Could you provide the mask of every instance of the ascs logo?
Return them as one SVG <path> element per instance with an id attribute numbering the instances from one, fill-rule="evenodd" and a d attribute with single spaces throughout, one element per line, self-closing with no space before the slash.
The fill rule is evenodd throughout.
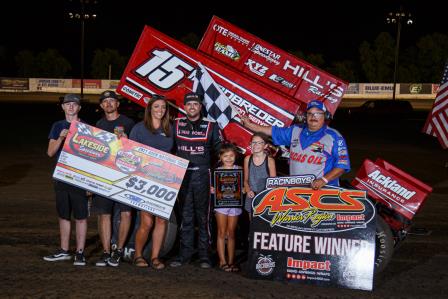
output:
<path id="1" fill-rule="evenodd" d="M 338 189 L 327 189 L 313 190 L 309 188 L 297 187 L 278 187 L 273 189 L 268 189 L 258 194 L 253 201 L 253 217 L 257 217 L 268 223 L 271 227 L 276 226 L 285 228 L 289 230 L 309 232 L 335 232 L 363 228 L 374 219 L 375 211 L 373 204 L 366 197 L 366 192 L 358 190 Z M 345 215 L 350 215 L 349 219 L 356 219 L 356 221 L 351 221 L 347 222 Z"/>

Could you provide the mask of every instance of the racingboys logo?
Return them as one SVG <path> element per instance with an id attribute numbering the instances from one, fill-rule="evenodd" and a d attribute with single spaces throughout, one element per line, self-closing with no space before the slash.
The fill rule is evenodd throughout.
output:
<path id="1" fill-rule="evenodd" d="M 259 274 L 263 276 L 267 276 L 271 274 L 274 270 L 276 264 L 275 263 L 271 256 L 272 255 L 267 255 L 259 254 L 259 255 L 256 266 L 255 265 L 256 270 Z"/>

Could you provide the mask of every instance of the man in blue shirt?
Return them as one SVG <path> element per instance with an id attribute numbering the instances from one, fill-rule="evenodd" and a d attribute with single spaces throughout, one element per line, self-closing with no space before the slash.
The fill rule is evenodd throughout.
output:
<path id="1" fill-rule="evenodd" d="M 86 260 L 84 256 L 84 252 L 87 230 L 88 202 L 85 190 L 79 188 L 59 181 L 55 181 L 54 186 L 56 197 L 56 207 L 59 219 L 60 241 L 60 248 L 53 254 L 44 257 L 44 260 L 52 262 L 57 261 L 71 260 L 72 257 L 69 251 L 69 246 L 71 227 L 71 214 L 73 213 L 76 225 L 76 251 L 73 264 L 76 266 L 86 266 Z M 58 159 L 68 133 L 71 122 L 76 121 L 80 121 L 78 114 L 81 108 L 81 102 L 80 97 L 74 94 L 67 94 L 63 99 L 61 105 L 65 115 L 64 119 L 54 123 L 49 134 L 49 141 L 47 153 L 49 157 L 55 157 Z"/>
<path id="2" fill-rule="evenodd" d="M 344 173 L 350 171 L 350 164 L 346 142 L 339 132 L 327 126 L 325 121 L 330 119 L 331 115 L 323 103 L 317 100 L 314 100 L 308 103 L 306 111 L 306 122 L 302 125 L 295 125 L 285 128 L 258 125 L 252 122 L 246 117 L 242 117 L 243 125 L 252 131 L 259 132 L 272 136 L 274 145 L 284 145 L 290 147 L 290 175 L 303 175 L 312 174 L 317 178 L 310 184 L 313 189 L 319 189 L 325 185 L 339 186 L 339 177 Z"/>

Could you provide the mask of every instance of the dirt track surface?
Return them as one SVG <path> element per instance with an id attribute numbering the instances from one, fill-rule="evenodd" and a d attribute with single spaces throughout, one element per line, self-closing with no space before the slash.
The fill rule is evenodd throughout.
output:
<path id="1" fill-rule="evenodd" d="M 381 157 L 434 187 L 434 191 L 416 217 L 414 223 L 416 227 L 424 227 L 432 232 L 427 236 L 410 235 L 395 253 L 392 261 L 386 270 L 375 278 L 374 291 L 370 292 L 310 286 L 292 283 L 252 280 L 245 277 L 244 273 L 232 274 L 222 272 L 215 269 L 204 270 L 193 264 L 176 269 L 168 268 L 159 272 L 149 269 L 138 269 L 126 263 L 122 263 L 119 268 L 98 268 L 93 265 L 100 253 L 96 228 L 96 218 L 89 219 L 88 241 L 86 251 L 89 266 L 78 268 L 68 262 L 48 263 L 41 258 L 58 247 L 58 226 L 51 180 L 53 162 L 45 155 L 48 132 L 53 121 L 63 117 L 55 104 L 10 104 L 0 103 L 0 122 L 3 135 L 0 150 L 0 297 L 100 297 L 223 298 L 434 298 L 448 298 L 448 281 L 446 268 L 448 264 L 448 200 L 447 152 L 441 149 L 436 140 L 419 132 L 424 121 L 419 114 L 418 119 L 379 126 L 374 123 L 357 124 L 335 120 L 333 124 L 346 138 L 349 146 L 353 171 L 345 177 L 352 178 L 364 159 Z"/>

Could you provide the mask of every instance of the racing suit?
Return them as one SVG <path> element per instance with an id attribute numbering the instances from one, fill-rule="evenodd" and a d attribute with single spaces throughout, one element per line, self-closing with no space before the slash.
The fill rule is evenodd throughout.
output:
<path id="1" fill-rule="evenodd" d="M 210 120 L 203 118 L 193 122 L 184 117 L 176 119 L 173 127 L 176 153 L 176 155 L 190 161 L 179 194 L 182 215 L 180 240 L 181 244 L 179 258 L 185 261 L 190 260 L 194 252 L 194 220 L 196 219 L 199 231 L 198 242 L 198 253 L 200 259 L 208 259 L 208 249 L 210 242 L 209 215 L 210 209 L 210 174 L 211 150 L 217 152 L 222 142 L 222 136 L 217 124 Z"/>
<path id="2" fill-rule="evenodd" d="M 325 125 L 317 131 L 311 131 L 305 126 L 293 126 L 286 128 L 272 127 L 272 137 L 274 144 L 290 146 L 290 175 L 304 175 L 311 174 L 318 178 L 323 176 L 334 168 L 341 168 L 348 172 L 350 171 L 350 163 L 346 143 L 341 134 L 337 131 Z M 328 185 L 339 186 L 339 180 L 335 179 L 328 182 Z"/>

